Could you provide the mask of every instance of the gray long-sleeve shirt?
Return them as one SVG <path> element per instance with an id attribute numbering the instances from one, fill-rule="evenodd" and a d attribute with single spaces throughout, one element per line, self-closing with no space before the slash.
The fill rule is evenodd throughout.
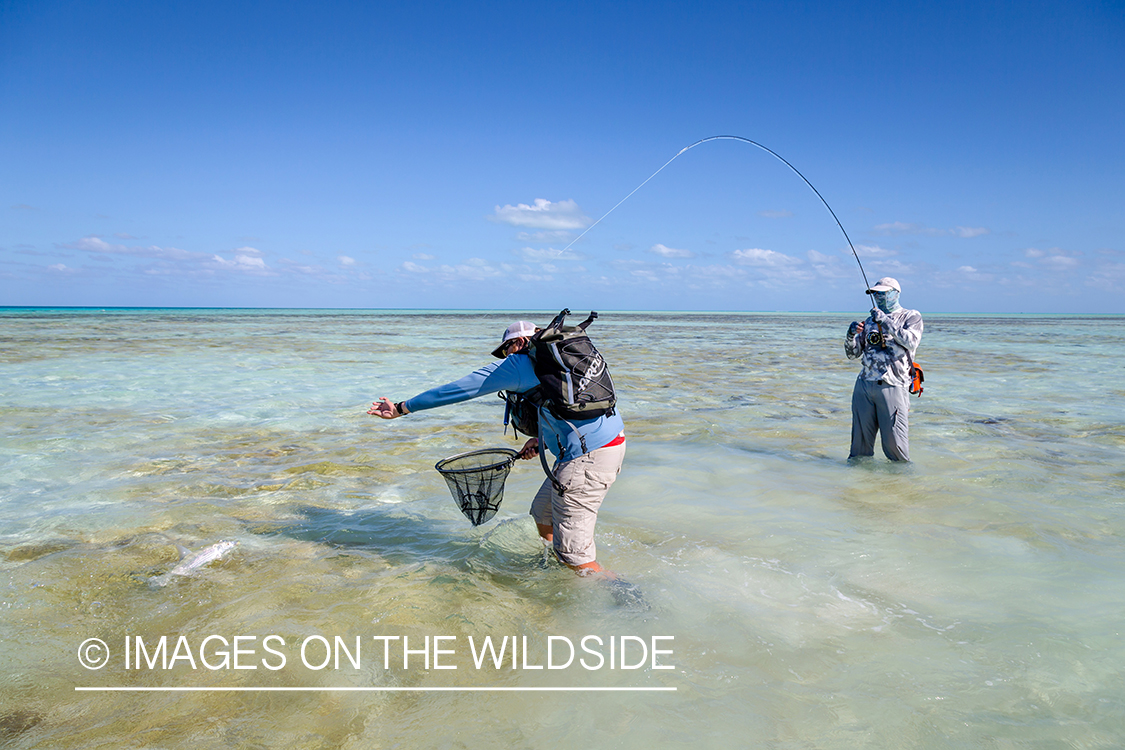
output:
<path id="1" fill-rule="evenodd" d="M 863 334 L 859 336 L 850 333 L 845 336 L 844 350 L 849 359 L 861 358 L 861 379 L 869 381 L 881 380 L 890 385 L 909 387 L 911 381 L 910 368 L 923 332 L 922 315 L 917 311 L 900 307 L 888 315 L 881 326 L 870 315 L 865 322 Z M 867 342 L 870 332 L 880 329 L 885 338 L 885 346 L 872 345 Z"/>

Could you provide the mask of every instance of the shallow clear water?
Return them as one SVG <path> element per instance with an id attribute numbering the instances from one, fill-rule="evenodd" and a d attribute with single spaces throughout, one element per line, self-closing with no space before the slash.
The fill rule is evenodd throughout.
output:
<path id="1" fill-rule="evenodd" d="M 846 462 L 854 365 L 842 352 L 847 315 L 604 313 L 591 332 L 611 363 L 630 442 L 624 471 L 604 504 L 598 527 L 599 560 L 642 589 L 648 608 L 615 599 L 611 588 L 546 562 L 526 508 L 542 476 L 536 461 L 513 469 L 498 519 L 475 529 L 460 515 L 433 463 L 466 449 L 519 445 L 501 432 L 502 402 L 492 397 L 387 423 L 363 413 L 376 396 L 402 399 L 483 365 L 500 331 L 514 316 L 546 320 L 550 314 L 249 311 L 9 311 L 1 313 L 0 469 L 0 744 L 12 747 L 146 747 L 437 748 L 516 747 L 1117 748 L 1125 741 L 1125 586 L 1125 404 L 1125 318 L 928 316 L 918 361 L 926 368 L 926 395 L 913 401 L 910 466 Z M 553 669 L 474 667 L 469 639 L 528 637 L 528 666 L 544 665 L 549 637 L 578 643 L 587 635 L 659 644 L 673 652 L 636 669 Z M 672 687 L 675 692 L 85 692 L 93 687 Z M 177 564 L 176 542 L 196 551 L 221 539 L 239 542 L 224 558 L 159 588 L 147 582 Z M 161 634 L 195 652 L 165 669 L 124 662 L 125 637 L 156 644 Z M 301 641 L 318 636 L 362 647 L 361 663 L 311 669 L 299 658 Z M 243 637 L 243 669 L 205 667 L 200 644 L 209 636 Z M 426 637 L 446 636 L 443 669 L 390 645 L 390 665 L 374 636 L 405 636 L 416 650 Z M 79 645 L 100 637 L 111 651 L 107 667 L 89 671 L 78 662 Z M 261 646 L 267 634 L 284 639 L 282 668 Z"/>

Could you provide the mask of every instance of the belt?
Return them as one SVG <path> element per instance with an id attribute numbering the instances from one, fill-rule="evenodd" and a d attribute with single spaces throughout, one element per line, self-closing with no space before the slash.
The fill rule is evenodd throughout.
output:
<path id="1" fill-rule="evenodd" d="M 625 436 L 623 432 L 615 438 L 604 446 L 601 447 L 607 447 L 616 446 L 625 443 Z"/>

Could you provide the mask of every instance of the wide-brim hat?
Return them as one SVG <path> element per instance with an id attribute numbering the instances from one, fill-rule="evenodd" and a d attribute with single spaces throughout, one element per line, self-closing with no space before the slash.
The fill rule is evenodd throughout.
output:
<path id="1" fill-rule="evenodd" d="M 503 335 L 500 345 L 492 351 L 493 356 L 497 358 L 504 358 L 503 349 L 506 343 L 513 339 L 523 337 L 531 337 L 536 331 L 536 327 L 533 323 L 526 321 L 516 321 L 508 326 Z"/>
<path id="2" fill-rule="evenodd" d="M 876 292 L 885 292 L 893 290 L 901 293 L 901 288 L 898 281 L 891 277 L 885 277 L 880 279 L 875 285 L 868 289 L 866 293 L 870 294 Z"/>

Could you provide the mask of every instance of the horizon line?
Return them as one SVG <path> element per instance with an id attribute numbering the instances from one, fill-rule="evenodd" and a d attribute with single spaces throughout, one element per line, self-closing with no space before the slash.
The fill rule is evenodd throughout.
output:
<path id="1" fill-rule="evenodd" d="M 264 307 L 238 306 L 143 306 L 121 305 L 0 305 L 0 311 L 62 310 L 85 311 L 155 311 L 159 310 L 192 311 L 290 311 L 313 312 L 401 312 L 488 313 L 539 312 L 553 315 L 552 308 L 435 308 L 427 307 L 407 308 L 391 307 L 387 308 L 369 307 L 295 307 L 273 306 Z M 615 313 L 708 314 L 746 314 L 759 315 L 782 314 L 826 314 L 855 315 L 856 310 L 751 310 L 659 309 L 601 308 L 606 312 Z M 1053 316 L 1057 315 L 1074 316 L 1125 316 L 1125 312 L 1069 312 L 1055 311 L 1037 312 L 1015 311 L 932 311 L 924 315 L 970 315 L 979 316 L 1002 315 Z"/>
<path id="2" fill-rule="evenodd" d="M 217 687 L 169 686 L 163 687 L 113 686 L 74 686 L 75 692 L 674 692 L 678 691 L 678 687 L 507 687 L 501 686 L 467 687 L 418 687 L 372 686 L 318 687 L 307 686 Z"/>

